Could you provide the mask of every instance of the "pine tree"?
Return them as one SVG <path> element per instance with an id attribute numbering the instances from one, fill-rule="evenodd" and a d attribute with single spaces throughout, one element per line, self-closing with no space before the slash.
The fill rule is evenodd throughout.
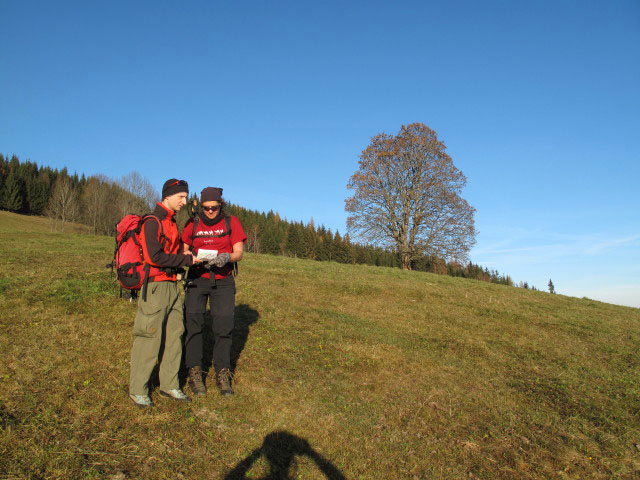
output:
<path id="1" fill-rule="evenodd" d="M 287 232 L 286 250 L 286 254 L 297 258 L 299 257 L 306 258 L 306 242 L 304 228 L 301 223 L 294 222 L 289 224 Z"/>
<path id="2" fill-rule="evenodd" d="M 2 154 L 0 154 L 0 208 L 4 208 L 3 207 L 4 187 L 7 175 L 8 175 L 8 166 Z"/>
<path id="3" fill-rule="evenodd" d="M 308 258 L 309 243 L 307 235 L 306 228 L 302 222 L 298 223 L 294 221 L 294 225 L 297 232 L 298 243 L 297 250 L 297 257 L 302 258 Z"/>
<path id="4" fill-rule="evenodd" d="M 333 239 L 333 250 L 334 254 L 333 256 L 333 260 L 342 263 L 351 263 L 351 258 L 348 250 L 340 234 L 337 230 Z"/>
<path id="5" fill-rule="evenodd" d="M 13 171 L 17 171 L 20 167 L 20 162 L 18 158 L 14 153 L 11 157 L 11 159 L 7 161 L 9 172 Z"/>
<path id="6" fill-rule="evenodd" d="M 323 256 L 325 260 L 331 261 L 335 261 L 335 254 L 334 241 L 333 243 L 334 238 L 333 234 L 329 228 L 325 233 L 323 240 Z"/>
<path id="7" fill-rule="evenodd" d="M 351 244 L 350 238 L 348 232 L 343 238 L 343 246 L 345 254 L 345 263 L 354 264 L 356 263 L 356 252 L 355 245 Z"/>
<path id="8" fill-rule="evenodd" d="M 42 215 L 48 204 L 48 188 L 43 177 L 39 175 L 39 176 L 29 180 L 27 184 L 26 195 L 29 213 L 33 215 Z"/>
<path id="9" fill-rule="evenodd" d="M 328 260 L 326 253 L 326 249 L 324 243 L 324 236 L 319 233 L 318 236 L 315 247 L 315 260 L 320 261 L 324 261 Z"/>
<path id="10" fill-rule="evenodd" d="M 23 208 L 24 204 L 22 186 L 14 170 L 12 169 L 7 178 L 4 190 L 3 201 L 3 207 L 8 210 L 14 212 L 20 212 Z"/>
<path id="11" fill-rule="evenodd" d="M 318 242 L 318 235 L 315 230 L 315 229 L 311 222 L 304 230 L 305 257 L 309 259 L 316 259 L 316 254 Z"/>
<path id="12" fill-rule="evenodd" d="M 263 222 L 260 227 L 261 233 L 260 239 L 262 244 L 262 253 L 277 254 L 279 253 L 279 240 L 276 229 L 276 225 L 274 224 L 273 219 L 269 220 L 263 217 Z"/>
<path id="13" fill-rule="evenodd" d="M 548 285 L 549 291 L 551 294 L 555 294 L 555 288 L 553 283 L 551 279 L 550 278 Z"/>

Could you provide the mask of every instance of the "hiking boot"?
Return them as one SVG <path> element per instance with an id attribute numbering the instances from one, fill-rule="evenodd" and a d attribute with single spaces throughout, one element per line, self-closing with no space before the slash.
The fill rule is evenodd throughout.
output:
<path id="1" fill-rule="evenodd" d="M 130 399 L 138 406 L 144 408 L 153 407 L 154 405 L 149 395 L 139 395 L 129 394 Z"/>
<path id="2" fill-rule="evenodd" d="M 192 401 L 191 398 L 186 395 L 179 389 L 171 389 L 173 390 L 165 391 L 159 391 L 160 395 L 170 398 L 180 402 L 185 402 L 187 403 Z"/>
<path id="3" fill-rule="evenodd" d="M 203 381 L 203 374 L 201 366 L 194 366 L 189 369 L 188 378 L 188 384 L 191 390 L 194 395 L 202 396 L 206 394 L 206 387 Z"/>
<path id="4" fill-rule="evenodd" d="M 216 382 L 217 386 L 220 391 L 221 395 L 231 395 L 234 393 L 231 386 L 232 382 L 233 376 L 232 372 L 227 368 L 223 368 L 217 373 L 216 378 Z"/>

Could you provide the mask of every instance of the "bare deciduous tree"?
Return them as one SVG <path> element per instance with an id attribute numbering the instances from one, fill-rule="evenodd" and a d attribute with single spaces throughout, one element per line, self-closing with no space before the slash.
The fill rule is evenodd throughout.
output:
<path id="1" fill-rule="evenodd" d="M 119 204 L 122 215 L 130 213 L 136 213 L 141 214 L 153 209 L 156 202 L 160 201 L 158 193 L 153 187 L 150 182 L 137 171 L 134 171 L 122 177 L 119 183 L 125 194 L 120 199 Z"/>
<path id="2" fill-rule="evenodd" d="M 248 252 L 256 253 L 260 253 L 260 234 L 259 236 L 260 230 L 258 224 L 254 223 L 248 231 L 247 229 L 247 246 L 246 248 Z"/>
<path id="3" fill-rule="evenodd" d="M 96 175 L 88 178 L 87 182 L 83 191 L 82 198 L 83 212 L 84 222 L 92 227 L 94 234 L 102 233 L 103 234 L 111 232 L 104 230 L 107 215 L 110 210 L 111 188 L 112 181 L 103 175 Z"/>
<path id="4" fill-rule="evenodd" d="M 446 150 L 444 143 L 438 140 L 436 133 L 421 122 L 402 127 L 398 135 L 379 134 L 372 138 L 370 145 L 360 154 L 359 169 L 350 179 L 347 188 L 354 190 L 354 195 L 346 200 L 345 210 L 350 214 L 347 220 L 348 231 L 355 237 L 385 247 L 392 247 L 399 253 L 403 269 L 410 269 L 412 260 L 426 254 L 449 260 L 466 261 L 470 248 L 475 244 L 474 209 L 459 195 L 466 182 L 466 177 L 454 165 Z"/>
<path id="5" fill-rule="evenodd" d="M 79 209 L 79 205 L 77 192 L 73 188 L 72 182 L 68 177 L 60 175 L 56 180 L 49 201 L 46 213 L 55 223 L 59 221 L 61 225 L 61 231 L 63 231 L 66 223 L 76 220 Z"/>

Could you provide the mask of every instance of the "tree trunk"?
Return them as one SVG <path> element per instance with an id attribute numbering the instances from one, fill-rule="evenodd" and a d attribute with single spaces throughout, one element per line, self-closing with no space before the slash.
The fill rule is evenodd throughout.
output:
<path id="1" fill-rule="evenodd" d="M 411 270 L 411 261 L 409 253 L 405 252 L 402 252 L 400 256 L 401 256 L 401 262 L 403 271 L 404 270 Z"/>

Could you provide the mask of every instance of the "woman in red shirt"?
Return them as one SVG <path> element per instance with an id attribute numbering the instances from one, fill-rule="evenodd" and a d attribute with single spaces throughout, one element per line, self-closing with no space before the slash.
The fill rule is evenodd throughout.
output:
<path id="1" fill-rule="evenodd" d="M 216 374 L 216 383 L 222 395 L 232 395 L 231 347 L 234 318 L 235 297 L 234 264 L 242 259 L 246 235 L 238 219 L 225 214 L 221 188 L 208 187 L 202 190 L 200 197 L 201 211 L 188 221 L 182 233 L 182 240 L 187 248 L 195 255 L 210 260 L 189 269 L 185 299 L 186 323 L 185 352 L 185 363 L 189 371 L 188 382 L 194 395 L 206 395 L 206 389 L 202 377 L 203 331 L 207 302 L 210 298 L 212 321 L 212 332 L 214 337 L 213 362 Z"/>

